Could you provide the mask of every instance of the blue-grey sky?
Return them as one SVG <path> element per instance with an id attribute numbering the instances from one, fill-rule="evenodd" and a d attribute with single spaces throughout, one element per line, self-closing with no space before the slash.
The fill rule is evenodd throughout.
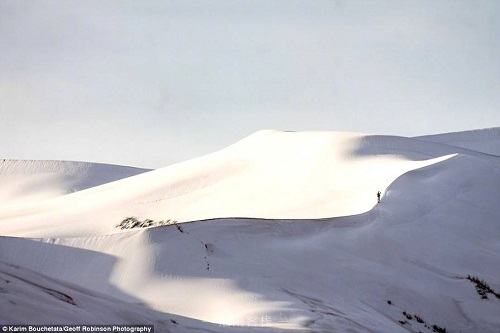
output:
<path id="1" fill-rule="evenodd" d="M 260 129 L 353 131 L 410 136 L 500 126 L 500 1 L 448 1 L 300 0 L 166 0 L 162 1 L 86 0 L 0 0 L 0 158 L 81 160 L 157 168 L 218 150 Z"/>

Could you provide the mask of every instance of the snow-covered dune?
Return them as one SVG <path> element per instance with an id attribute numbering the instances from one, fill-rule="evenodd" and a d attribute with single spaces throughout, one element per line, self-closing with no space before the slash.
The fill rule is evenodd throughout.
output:
<path id="1" fill-rule="evenodd" d="M 48 199 L 93 187 L 145 172 L 150 170 L 120 166 L 94 163 L 63 161 L 14 160 L 9 159 L 0 159 L 0 208 L 12 205 L 16 205 L 34 203 Z"/>
<path id="2" fill-rule="evenodd" d="M 433 135 L 423 136 L 417 137 L 418 139 L 432 142 L 441 143 L 458 147 L 464 148 L 498 156 L 500 156 L 500 127 L 495 127 L 493 128 L 481 129 L 461 132 L 457 132 Z"/>
<path id="3" fill-rule="evenodd" d="M 401 154 L 388 155 L 367 153 L 361 151 L 370 138 L 351 133 L 315 132 L 295 133 L 291 132 L 261 131 L 219 152 L 119 181 L 32 205 L 0 210 L 0 225 L 4 235 L 46 237 L 99 235 L 116 232 L 115 225 L 129 216 L 159 220 L 189 221 L 211 218 L 237 217 L 272 218 L 321 218 L 359 214 L 367 211 L 375 205 L 377 191 L 383 192 L 392 181 L 405 172 L 434 163 L 452 154 L 455 150 L 441 149 L 425 159 L 415 160 Z M 404 139 L 392 138 L 393 143 Z M 368 146 L 369 152 L 377 149 Z"/>
<path id="4" fill-rule="evenodd" d="M 115 309 L 105 312 L 110 321 L 123 322 L 119 311 L 125 303 L 142 324 L 145 317 L 161 332 L 248 332 L 437 332 L 445 327 L 447 332 L 497 332 L 500 325 L 500 167 L 500 157 L 470 149 L 418 139 L 345 133 L 288 133 L 266 131 L 255 134 L 222 151 L 197 159 L 64 196 L 39 204 L 0 212 L 0 261 L 17 265 L 43 275 L 40 279 L 69 296 L 92 304 L 102 298 L 102 304 L 116 304 Z M 112 227 L 123 215 L 154 219 L 203 220 L 145 229 L 117 230 Z M 32 316 L 31 323 L 41 323 L 52 317 L 56 322 L 59 312 L 50 308 Z M 24 286 L 14 289 L 0 284 L 12 299 L 25 302 L 28 294 Z M 60 304 L 51 297 L 37 297 L 21 309 L 28 311 L 38 304 Z M 0 311 L 0 323 L 11 320 L 17 308 L 8 304 L 9 316 Z M 98 312 L 88 311 L 88 319 L 103 322 Z M 19 274 L 31 281 L 39 277 L 23 271 Z M 381 203 L 376 203 L 376 190 L 383 191 Z M 74 319 L 79 310 L 65 305 Z"/>
<path id="5" fill-rule="evenodd" d="M 140 327 L 144 325 L 153 325 L 156 332 L 166 332 L 189 333 L 195 331 L 220 331 L 219 325 L 202 322 L 196 320 L 167 313 L 162 313 L 133 302 L 126 302 L 73 284 L 48 277 L 31 270 L 0 261 L 0 310 L 0 325 L 7 325 L 7 330 L 16 331 L 17 326 L 29 324 L 38 325 L 87 325 L 91 331 L 93 325 L 132 325 Z M 183 326 L 178 326 L 181 321 Z"/>

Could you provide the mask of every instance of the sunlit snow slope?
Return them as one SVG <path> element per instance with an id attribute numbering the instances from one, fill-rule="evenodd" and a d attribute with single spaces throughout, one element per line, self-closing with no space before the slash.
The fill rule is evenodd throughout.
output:
<path id="1" fill-rule="evenodd" d="M 103 316 L 90 308 L 116 303 L 116 309 L 131 303 L 131 323 L 149 321 L 161 332 L 248 332 L 431 332 L 446 328 L 447 332 L 497 332 L 500 325 L 500 300 L 494 293 L 500 292 L 500 156 L 471 149 L 415 138 L 320 132 L 297 133 L 264 131 L 255 134 L 222 151 L 190 161 L 31 205 L 3 210 L 0 214 L 0 261 L 22 267 L 0 266 L 0 274 L 6 271 L 19 281 L 40 279 L 43 290 L 10 287 L 0 279 L 0 287 L 10 301 L 1 302 L 0 323 L 24 322 L 19 314 L 29 311 L 30 323 L 57 322 L 60 313 L 43 305 L 64 306 L 70 318 L 76 318 L 82 307 L 86 308 L 87 321 L 103 322 Z M 126 216 L 184 221 L 206 219 L 200 221 L 146 229 L 118 230 L 113 226 Z M 47 284 L 82 303 L 62 305 L 43 291 Z M 484 280 L 490 289 L 481 296 L 468 275 Z M 117 309 L 105 313 L 109 322 L 128 322 Z M 383 192 L 381 204 L 377 204 L 376 193 Z M 43 308 L 37 316 L 36 306 Z"/>
<path id="2" fill-rule="evenodd" d="M 372 149 L 373 139 L 349 133 L 308 132 L 300 133 L 269 131 L 261 131 L 219 152 L 87 190 L 30 205 L 0 210 L 0 225 L 4 235 L 46 237 L 99 235 L 116 232 L 115 225 L 128 216 L 161 220 L 190 221 L 211 218 L 235 217 L 276 218 L 321 218 L 359 214 L 368 211 L 375 205 L 377 191 L 383 192 L 392 181 L 405 172 L 434 163 L 455 152 L 445 147 L 430 148 L 424 155 L 416 153 L 406 156 L 391 153 L 374 155 L 363 151 Z"/>

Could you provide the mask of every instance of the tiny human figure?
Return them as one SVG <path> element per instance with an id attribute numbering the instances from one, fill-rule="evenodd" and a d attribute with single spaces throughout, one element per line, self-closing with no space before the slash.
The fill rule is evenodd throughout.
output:
<path id="1" fill-rule="evenodd" d="M 380 203 L 381 197 L 381 193 L 379 190 L 377 193 L 377 202 Z"/>

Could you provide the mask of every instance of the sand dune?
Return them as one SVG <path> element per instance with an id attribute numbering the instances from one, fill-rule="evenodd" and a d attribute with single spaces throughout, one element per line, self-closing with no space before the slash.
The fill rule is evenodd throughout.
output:
<path id="1" fill-rule="evenodd" d="M 446 157 L 445 153 L 453 154 L 453 150 L 442 150 L 434 153 L 435 161 L 429 156 L 424 160 L 411 160 L 407 156 L 383 154 L 366 154 L 361 151 L 370 138 L 350 133 L 297 133 L 270 131 L 261 131 L 221 151 L 203 157 L 86 190 L 25 206 L 0 210 L 0 225 L 5 235 L 39 237 L 66 237 L 89 236 L 117 232 L 115 225 L 128 216 L 161 220 L 190 221 L 211 218 L 237 217 L 272 218 L 323 218 L 359 214 L 367 211 L 375 205 L 377 191 L 383 192 L 392 181 L 405 172 L 434 163 Z"/>
<path id="2" fill-rule="evenodd" d="M 499 157 L 483 151 L 415 138 L 364 135 L 352 133 L 262 131 L 218 152 L 193 160 L 36 203 L 0 211 L 0 261 L 24 267 L 14 278 L 31 280 L 37 279 L 75 299 L 85 299 L 87 320 L 135 323 L 149 321 L 161 332 L 248 332 L 405 332 L 432 331 L 432 326 L 446 328 L 448 332 L 496 332 L 499 326 L 500 299 L 490 292 L 484 300 L 467 275 L 477 276 L 498 293 L 500 289 L 500 178 Z M 63 307 L 69 322 L 77 322 L 81 308 L 44 295 L 43 290 L 31 289 L 16 281 L 16 288 L 8 287 L 0 278 L 0 286 L 14 302 L 24 302 L 21 308 L 5 301 L 7 311 L 0 312 L 0 323 L 23 321 L 20 314 L 29 313 L 33 324 L 59 319 L 58 307 Z M 125 216 L 179 220 L 176 224 L 157 228 L 118 230 L 113 226 Z M 93 305 L 109 307 L 103 314 L 90 310 Z M 382 203 L 376 204 L 376 190 L 383 191 Z M 1 277 L 13 270 L 1 264 Z M 37 317 L 35 307 L 46 305 Z M 120 312 L 128 303 L 127 316 Z"/>
<path id="3" fill-rule="evenodd" d="M 6 206 L 35 203 L 100 185 L 145 172 L 150 170 L 136 168 L 94 163 L 62 161 L 11 160 L 3 158 L 0 162 L 0 209 Z"/>
<path id="4" fill-rule="evenodd" d="M 500 127 L 494 127 L 496 128 L 481 129 L 462 132 L 458 132 L 441 134 L 417 137 L 418 139 L 437 143 L 441 143 L 454 146 L 468 149 L 493 155 L 500 156 Z"/>

